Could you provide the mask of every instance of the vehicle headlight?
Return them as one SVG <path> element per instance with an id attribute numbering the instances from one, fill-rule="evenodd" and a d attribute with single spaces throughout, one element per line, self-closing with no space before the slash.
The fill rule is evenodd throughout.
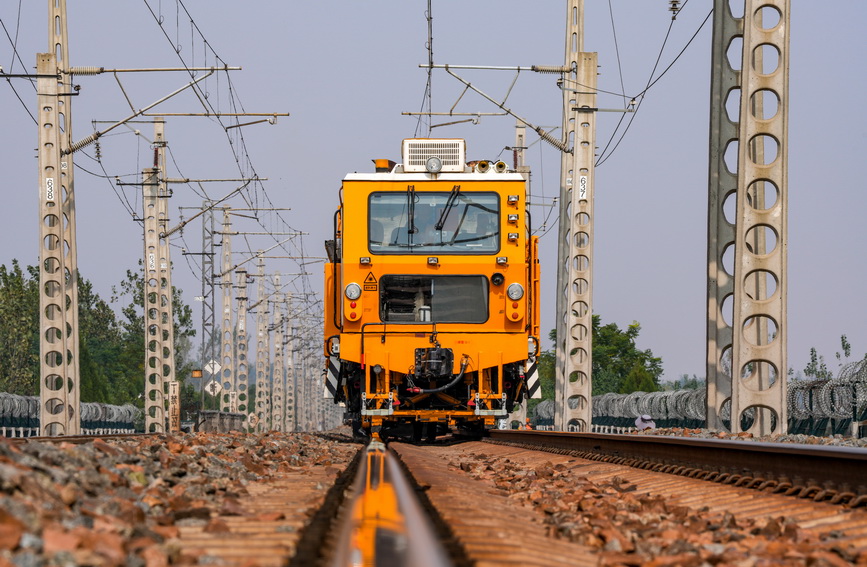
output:
<path id="1" fill-rule="evenodd" d="M 524 295 L 524 289 L 522 285 L 517 283 L 513 283 L 508 286 L 507 291 L 507 296 L 512 300 L 517 300 L 521 299 Z"/>
<path id="2" fill-rule="evenodd" d="M 345 294 L 347 298 L 351 300 L 355 300 L 359 298 L 361 294 L 361 288 L 358 284 L 353 282 L 349 284 L 345 287 Z"/>

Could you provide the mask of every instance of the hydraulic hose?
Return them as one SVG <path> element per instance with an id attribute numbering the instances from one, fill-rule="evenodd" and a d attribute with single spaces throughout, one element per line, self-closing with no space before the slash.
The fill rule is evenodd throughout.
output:
<path id="1" fill-rule="evenodd" d="M 407 391 L 414 393 L 418 393 L 429 394 L 441 392 L 453 387 L 460 382 L 464 375 L 468 362 L 468 357 L 464 356 L 462 360 L 459 373 L 448 383 L 440 387 L 431 389 L 413 388 L 408 388 Z"/>

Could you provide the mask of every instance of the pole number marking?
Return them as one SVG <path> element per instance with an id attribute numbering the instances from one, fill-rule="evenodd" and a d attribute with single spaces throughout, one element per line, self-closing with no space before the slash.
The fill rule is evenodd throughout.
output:
<path id="1" fill-rule="evenodd" d="M 588 176 L 579 176 L 579 199 L 584 200 L 588 199 L 587 198 L 588 180 Z"/>
<path id="2" fill-rule="evenodd" d="M 55 201 L 54 182 L 54 178 L 46 178 L 46 199 L 49 201 Z"/>

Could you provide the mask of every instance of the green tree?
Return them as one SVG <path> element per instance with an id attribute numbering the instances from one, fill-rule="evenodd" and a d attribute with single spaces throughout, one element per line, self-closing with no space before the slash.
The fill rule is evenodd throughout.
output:
<path id="1" fill-rule="evenodd" d="M 132 403 L 142 404 L 144 384 L 144 323 L 142 311 L 143 270 L 136 274 L 128 270 L 127 277 L 120 285 L 121 293 L 113 293 L 112 302 L 125 295 L 130 296 L 130 303 L 123 308 L 120 321 L 110 304 L 95 293 L 92 283 L 79 275 L 78 282 L 79 316 L 79 351 L 80 393 L 82 402 L 101 402 L 117 404 Z M 0 383 L 0 391 L 24 395 L 37 395 L 39 391 L 39 270 L 31 265 L 25 271 L 14 259 L 11 266 L 0 265 Z M 182 302 L 179 290 L 174 289 L 176 375 L 180 381 L 189 376 L 193 363 L 188 359 L 192 348 L 190 339 L 194 334 L 191 308 Z"/>
<path id="2" fill-rule="evenodd" d="M 122 348 L 119 357 L 121 364 L 116 403 L 132 403 L 143 407 L 145 346 L 144 297 L 144 269 L 140 260 L 138 271 L 127 270 L 125 279 L 112 288 L 111 303 L 118 303 L 122 300 L 128 301 L 121 309 Z M 181 290 L 173 287 L 172 292 L 175 369 L 176 379 L 184 384 L 189 377 L 195 363 L 189 359 L 192 348 L 191 338 L 194 334 L 192 308 L 183 303 Z"/>
<path id="3" fill-rule="evenodd" d="M 642 327 L 636 320 L 625 329 L 620 329 L 616 323 L 601 324 L 601 316 L 593 315 L 593 380 L 592 395 L 598 395 L 610 392 L 629 393 L 635 391 L 651 392 L 659 390 L 659 379 L 663 371 L 661 358 L 655 357 L 650 349 L 641 351 L 634 345 Z"/>
<path id="4" fill-rule="evenodd" d="M 635 364 L 624 379 L 621 381 L 619 393 L 627 394 L 633 392 L 639 391 L 646 392 L 658 391 L 658 385 L 654 382 L 653 377 L 647 369 L 640 365 Z"/>
<path id="5" fill-rule="evenodd" d="M 654 357 L 651 350 L 640 350 L 634 345 L 641 328 L 639 322 L 634 322 L 622 331 L 614 322 L 602 326 L 600 316 L 593 315 L 593 343 L 592 396 L 610 392 L 629 393 L 635 391 L 651 392 L 659 390 L 659 379 L 663 371 L 661 358 Z M 543 400 L 555 398 L 554 388 L 556 369 L 556 347 L 555 349 L 543 351 L 539 359 L 539 370 Z M 548 337 L 556 345 L 556 330 L 551 330 Z M 542 400 L 531 400 L 527 408 L 532 409 Z"/>
<path id="6" fill-rule="evenodd" d="M 814 346 L 810 350 L 810 361 L 804 369 L 804 375 L 815 380 L 828 379 L 833 378 L 833 373 L 828 369 L 823 356 L 818 354 Z"/>
<path id="7" fill-rule="evenodd" d="M 35 268 L 28 268 L 26 275 L 17 260 L 13 260 L 10 269 L 4 265 L 0 266 L 0 342 L 0 391 L 22 395 L 34 395 L 38 390 L 39 362 L 39 326 L 38 313 L 39 305 L 38 282 L 38 273 Z"/>
<path id="8" fill-rule="evenodd" d="M 110 402 L 114 396 L 110 377 L 122 372 L 117 360 L 123 337 L 116 315 L 109 305 L 93 291 L 93 283 L 79 276 L 78 296 L 79 300 L 79 366 L 81 389 L 81 401 Z"/>

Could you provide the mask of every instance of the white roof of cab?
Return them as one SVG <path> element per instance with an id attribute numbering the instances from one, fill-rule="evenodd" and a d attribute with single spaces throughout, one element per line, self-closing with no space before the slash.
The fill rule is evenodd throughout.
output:
<path id="1" fill-rule="evenodd" d="M 379 173 L 375 172 L 359 173 L 350 173 L 345 176 L 344 181 L 410 181 L 414 182 L 427 181 L 516 181 L 521 182 L 525 179 L 521 174 L 513 172 L 498 173 L 494 172 L 481 173 L 475 172 L 429 174 L 430 173 L 403 173 L 399 166 L 390 172 Z"/>

